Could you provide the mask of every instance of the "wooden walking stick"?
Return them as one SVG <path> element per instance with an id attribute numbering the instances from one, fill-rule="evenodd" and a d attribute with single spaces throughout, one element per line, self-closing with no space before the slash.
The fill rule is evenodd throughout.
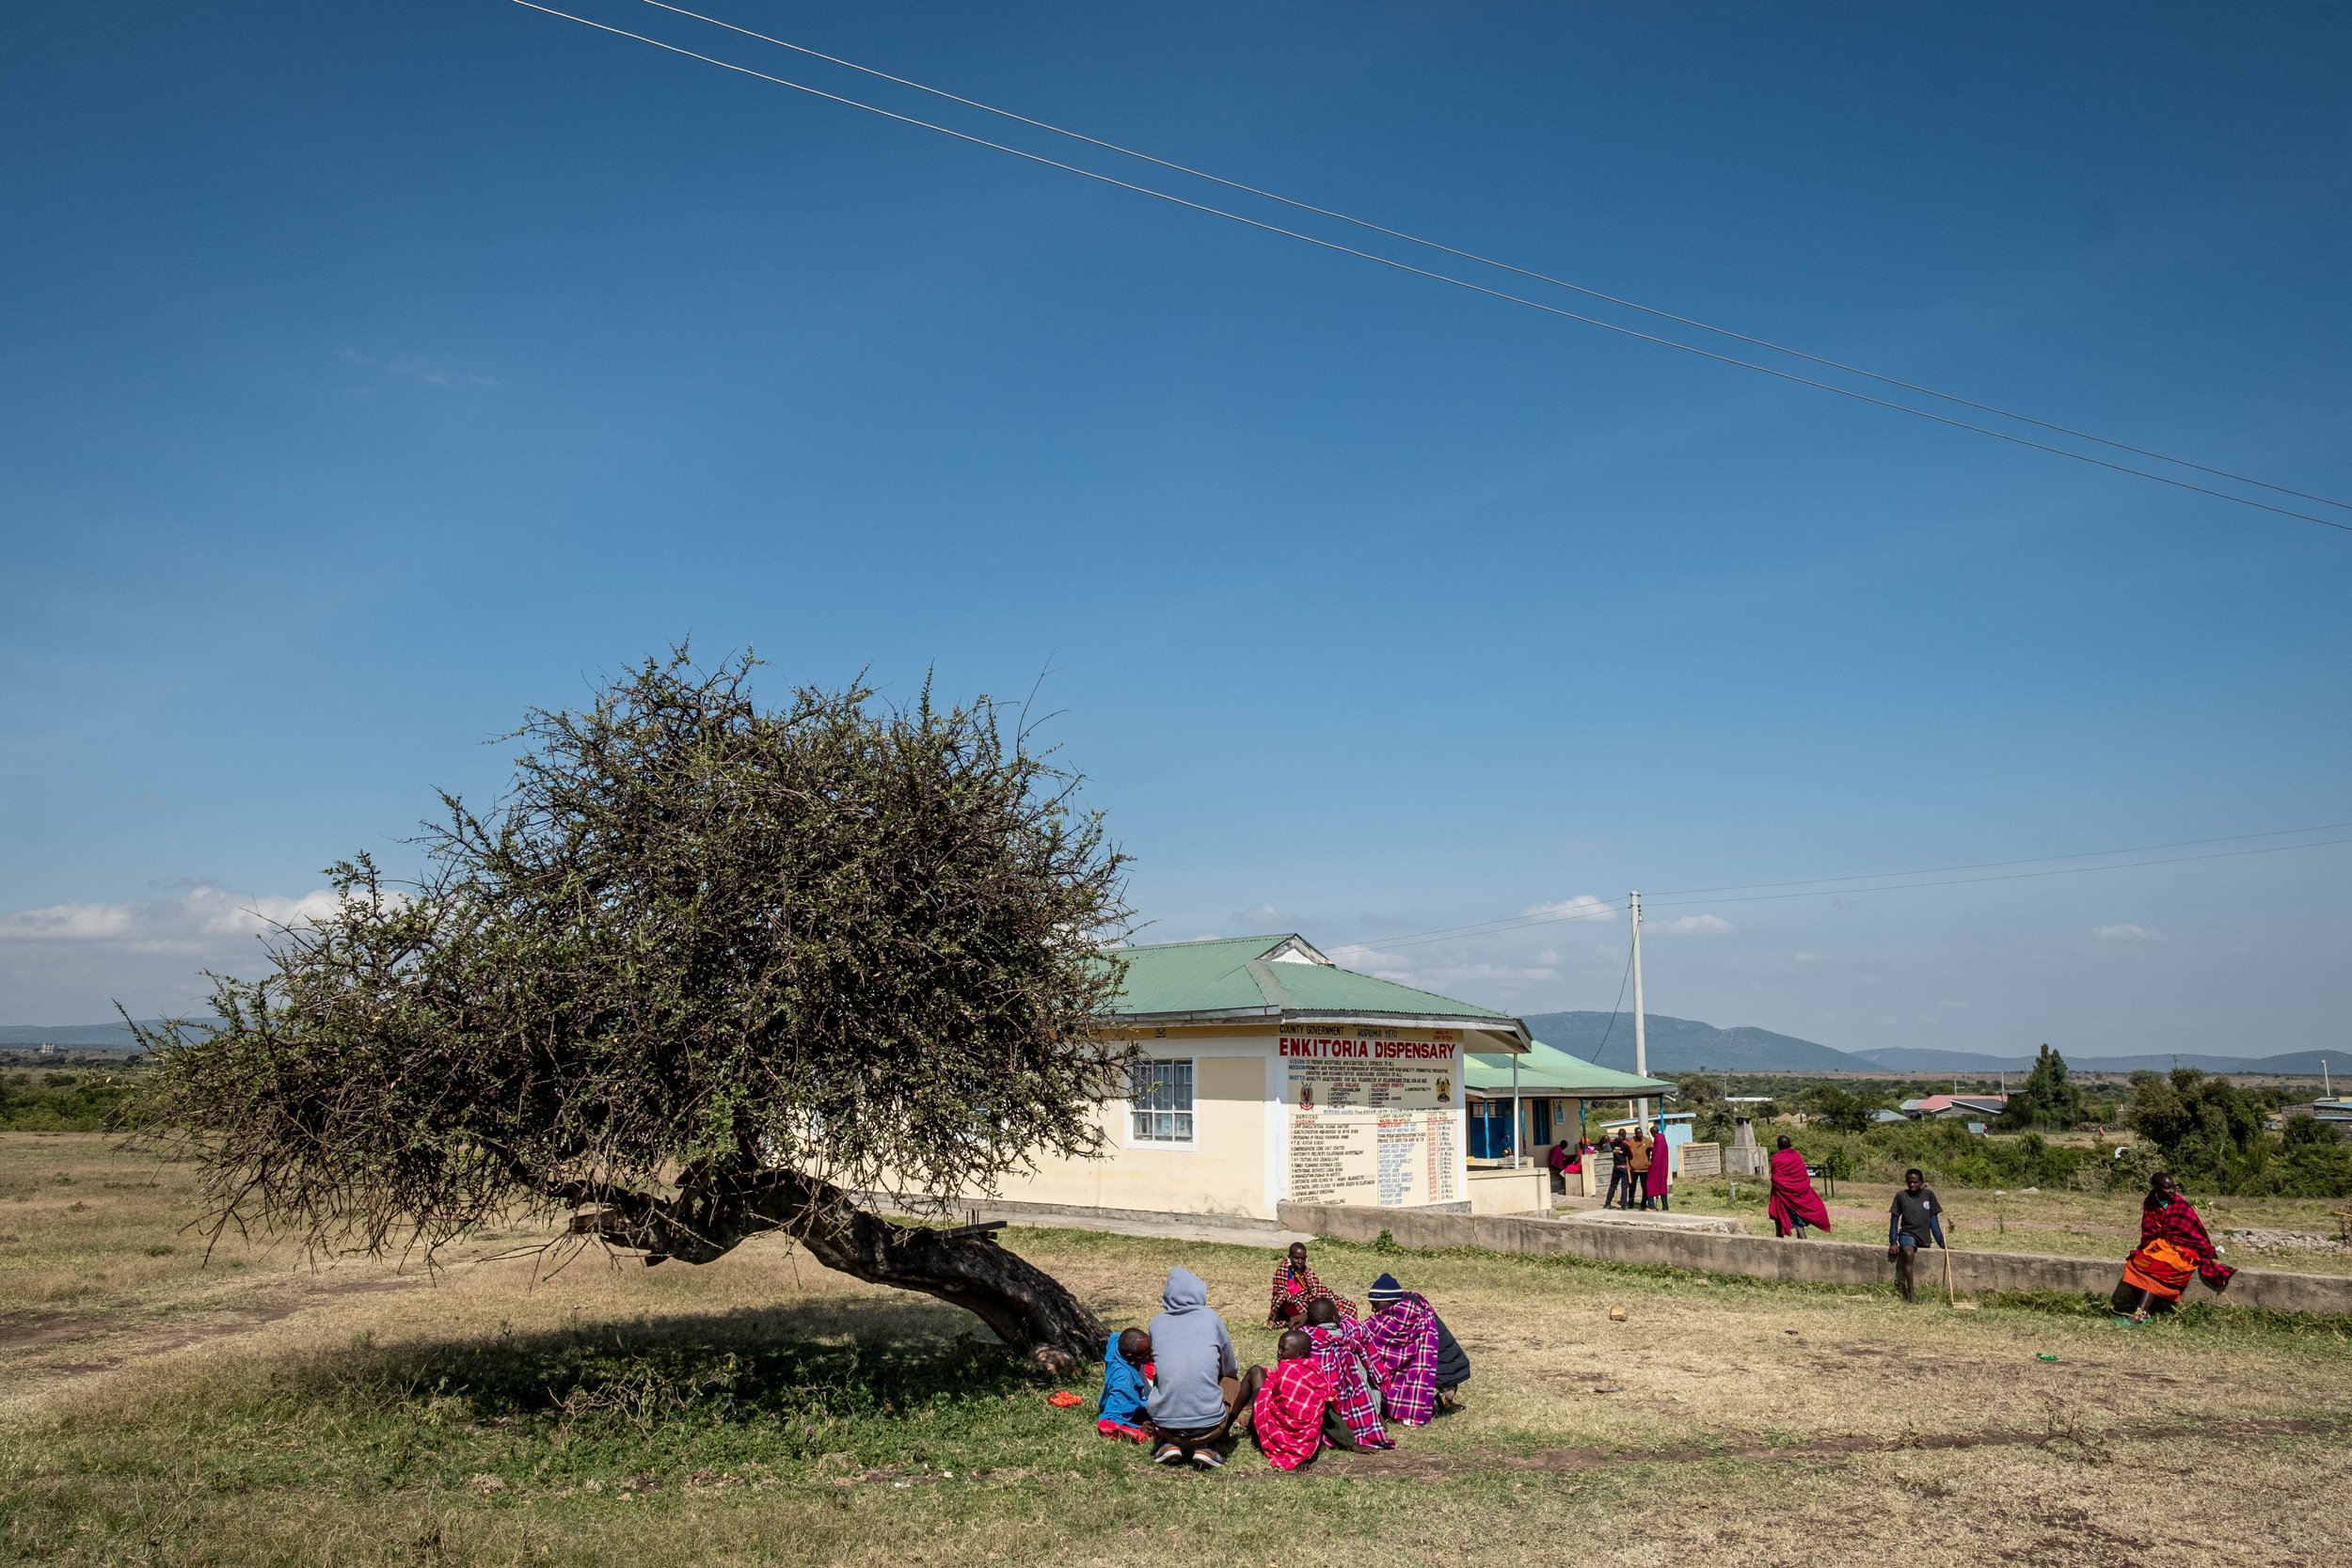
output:
<path id="1" fill-rule="evenodd" d="M 1947 1308 L 1956 1306 L 1953 1283 L 1950 1243 L 1947 1236 L 1941 1249 L 1943 1255 L 1945 1280 L 1947 1290 Z"/>

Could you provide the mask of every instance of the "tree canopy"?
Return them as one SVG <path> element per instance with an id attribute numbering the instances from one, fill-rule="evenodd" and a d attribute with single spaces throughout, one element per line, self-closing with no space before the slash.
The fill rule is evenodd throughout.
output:
<path id="1" fill-rule="evenodd" d="M 329 869 L 341 900 L 331 916 L 275 933 L 262 979 L 213 976 L 216 1026 L 155 1030 L 150 1131 L 201 1164 L 212 1227 L 291 1228 L 323 1248 L 437 1247 L 516 1209 L 567 1218 L 572 1233 L 662 1258 L 705 1262 L 759 1232 L 785 1230 L 830 1265 L 971 1306 L 1016 1350 L 1096 1352 L 1102 1326 L 1055 1282 L 986 1240 L 882 1221 L 867 1195 L 914 1209 L 988 1189 L 1041 1153 L 1093 1152 L 1098 1101 L 1124 1090 L 1124 1056 L 1091 1041 L 1119 984 L 1105 943 L 1125 929 L 1121 856 L 1073 798 L 1077 781 L 1003 729 L 993 704 L 881 705 L 870 688 L 803 689 L 773 711 L 754 701 L 748 655 L 705 671 L 680 653 L 638 666 L 579 710 L 530 713 L 509 793 L 480 815 L 452 794 L 421 841 L 426 869 L 413 884 L 392 885 L 365 854 Z"/>
<path id="2" fill-rule="evenodd" d="M 2071 1081 L 2064 1058 L 2045 1042 L 2041 1047 L 2035 1064 L 2022 1085 L 2011 1093 L 1995 1125 L 2004 1130 L 2043 1128 L 2065 1131 L 2087 1119 L 2086 1102 L 2081 1087 Z"/>

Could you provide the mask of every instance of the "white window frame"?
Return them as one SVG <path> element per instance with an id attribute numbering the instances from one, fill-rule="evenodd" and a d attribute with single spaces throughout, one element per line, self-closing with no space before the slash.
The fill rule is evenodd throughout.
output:
<path id="1" fill-rule="evenodd" d="M 1130 1093 L 1122 1106 L 1124 1147 L 1133 1149 L 1188 1151 L 1198 1148 L 1199 1117 L 1199 1059 L 1149 1057 L 1135 1062 L 1133 1071 L 1137 1078 L 1148 1072 L 1157 1078 L 1164 1069 L 1168 1084 L 1168 1105 L 1146 1107 L 1138 1103 L 1135 1084 L 1131 1078 Z M 1146 1116 L 1169 1117 L 1171 1128 L 1179 1117 L 1188 1130 L 1184 1136 L 1159 1137 L 1138 1132 L 1137 1119 Z M 1183 1105 L 1175 1104 L 1178 1076 L 1182 1078 Z"/>

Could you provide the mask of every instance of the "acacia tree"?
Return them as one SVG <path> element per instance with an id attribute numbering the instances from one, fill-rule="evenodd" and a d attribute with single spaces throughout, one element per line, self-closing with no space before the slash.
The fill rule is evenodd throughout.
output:
<path id="1" fill-rule="evenodd" d="M 755 705 L 749 656 L 700 671 L 681 652 L 633 670 L 580 711 L 531 712 L 510 792 L 485 816 L 445 793 L 416 884 L 389 885 L 365 855 L 329 869 L 341 900 L 331 916 L 275 933 L 262 979 L 212 976 L 217 1022 L 141 1032 L 156 1061 L 146 1132 L 199 1164 L 209 1229 L 294 1231 L 320 1250 L 435 1249 L 517 1209 L 563 1223 L 570 1238 L 699 1264 L 758 1234 L 784 1231 L 830 1267 L 965 1306 L 1014 1350 L 1045 1362 L 1099 1353 L 1104 1328 L 1059 1282 L 989 1240 L 882 1218 L 988 1189 L 1041 1154 L 1095 1150 L 1094 1104 L 1124 1088 L 1124 1056 L 1089 1041 L 1119 984 L 1104 942 L 1125 928 L 1121 856 L 1073 798 L 1077 780 L 1001 730 L 993 705 L 882 707 L 869 689 L 801 689 L 778 711 Z"/>

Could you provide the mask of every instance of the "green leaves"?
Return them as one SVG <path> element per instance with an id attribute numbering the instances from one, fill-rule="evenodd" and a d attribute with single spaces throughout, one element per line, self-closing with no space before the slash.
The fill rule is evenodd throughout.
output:
<path id="1" fill-rule="evenodd" d="M 1125 925 L 1121 857 L 1074 798 L 1078 782 L 1003 731 L 994 705 L 888 707 L 866 687 L 799 689 L 773 710 L 754 701 L 748 655 L 703 671 L 680 653 L 634 668 L 580 710 L 529 714 L 510 791 L 485 814 L 453 797 L 421 839 L 429 868 L 416 886 L 389 887 L 364 854 L 329 870 L 342 901 L 332 917 L 277 934 L 265 979 L 215 978 L 216 1033 L 170 1026 L 146 1041 L 160 1058 L 148 1105 L 158 1131 L 205 1164 L 215 1226 L 294 1226 L 321 1247 L 435 1246 L 516 1203 L 553 1211 L 618 1199 L 722 1208 L 756 1169 L 789 1168 L 845 1190 L 937 1196 L 984 1188 L 1035 1151 L 1091 1148 L 1093 1101 L 1118 1087 L 1119 1060 L 1088 1044 L 1116 986 L 1100 946 Z"/>

